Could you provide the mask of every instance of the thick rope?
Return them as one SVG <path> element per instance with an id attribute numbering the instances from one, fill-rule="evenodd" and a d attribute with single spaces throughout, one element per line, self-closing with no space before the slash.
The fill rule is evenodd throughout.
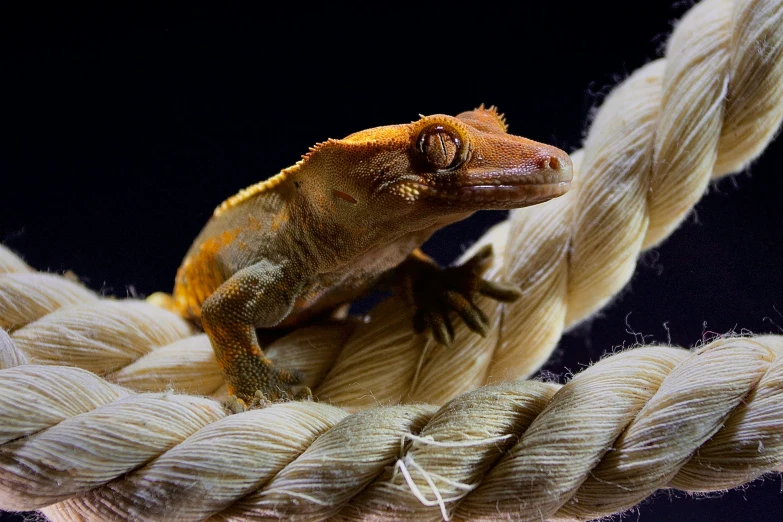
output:
<path id="1" fill-rule="evenodd" d="M 642 347 L 609 356 L 578 374 L 565 386 L 525 380 L 484 387 L 459 397 L 439 408 L 429 405 L 383 406 L 350 415 L 328 404 L 291 402 L 228 417 L 214 400 L 168 392 L 133 394 L 78 368 L 25 365 L 0 371 L 0 413 L 15 424 L 0 426 L 0 507 L 19 510 L 40 509 L 52 520 L 171 520 L 348 519 L 436 520 L 442 517 L 463 520 L 540 520 L 552 517 L 592 518 L 628 509 L 661 487 L 672 487 L 691 492 L 722 490 L 744 483 L 783 465 L 783 336 L 719 339 L 694 352 L 668 347 Z"/>
<path id="2" fill-rule="evenodd" d="M 779 338 L 724 340 L 712 346 L 727 361 L 731 350 L 745 355 L 698 374 L 696 363 L 711 357 L 688 357 L 670 348 L 646 348 L 607 359 L 582 374 L 556 394 L 587 406 L 575 413 L 550 398 L 556 387 L 539 383 L 516 383 L 487 388 L 458 398 L 437 412 L 434 406 L 389 407 L 346 417 L 346 412 L 321 403 L 289 404 L 227 418 L 211 400 L 172 394 L 134 394 L 126 389 L 161 390 L 167 385 L 193 394 L 220 394 L 221 379 L 207 340 L 178 317 L 145 303 L 105 300 L 65 277 L 36 273 L 0 246 L 0 368 L 0 406 L 3 410 L 0 509 L 33 509 L 63 500 L 45 511 L 55 520 L 71 520 L 78 508 L 84 517 L 99 519 L 115 516 L 197 520 L 210 513 L 301 514 L 304 518 L 377 516 L 437 518 L 445 514 L 471 518 L 502 516 L 540 519 L 551 515 L 589 518 L 625 509 L 661 486 L 701 491 L 732 487 L 781 466 L 780 435 L 780 362 L 767 362 L 764 371 L 746 365 L 780 352 Z M 302 329 L 267 349 L 281 366 L 303 370 L 318 396 L 352 410 L 388 403 L 426 401 L 439 404 L 485 382 L 517 378 L 536 370 L 549 355 L 564 330 L 604 306 L 629 280 L 640 252 L 668 236 L 703 193 L 710 179 L 744 168 L 768 143 L 783 117 L 783 3 L 779 0 L 704 0 L 682 20 L 669 43 L 666 57 L 635 72 L 609 96 L 593 122 L 584 150 L 572 155 L 580 177 L 569 195 L 547 204 L 517 211 L 478 243 L 492 242 L 499 256 L 491 275 L 520 284 L 525 296 L 507 308 L 483 301 L 496 326 L 486 341 L 460 327 L 453 347 L 444 350 L 411 333 L 409 312 L 394 299 L 379 305 L 368 323 L 345 322 Z M 653 386 L 647 381 L 665 373 L 659 366 L 696 373 L 693 387 L 682 379 Z M 444 411 L 463 411 L 459 430 L 428 438 L 431 423 L 453 424 Z M 607 361 L 640 358 L 619 371 L 594 370 Z M 731 414 L 758 403 L 763 398 L 756 422 L 746 426 L 747 414 Z M 82 370 L 38 363 L 81 366 L 124 386 L 112 385 Z M 737 428 L 714 447 L 706 460 L 700 457 L 733 424 Z M 352 459 L 340 451 L 357 455 L 358 472 L 342 466 Z M 472 397 L 484 397 L 483 406 L 472 409 Z M 432 447 L 449 450 L 427 460 Z M 593 380 L 607 387 L 587 392 Z M 498 449 L 513 449 L 500 462 Z M 314 453 L 324 445 L 337 453 Z M 611 459 L 600 460 L 614 443 Z"/>

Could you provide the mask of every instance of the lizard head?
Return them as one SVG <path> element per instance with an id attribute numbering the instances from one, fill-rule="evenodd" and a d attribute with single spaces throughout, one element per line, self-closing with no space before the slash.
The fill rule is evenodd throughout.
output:
<path id="1" fill-rule="evenodd" d="M 563 194 L 568 190 L 572 176 L 572 164 L 568 155 L 558 148 L 508 134 L 504 120 L 495 110 L 480 108 L 454 117 L 445 115 L 425 116 L 410 124 L 385 126 L 354 133 L 341 140 L 330 140 L 314 147 L 298 166 L 296 176 L 302 187 L 309 185 L 310 199 L 349 219 L 372 220 L 371 225 L 416 230 L 461 219 L 475 211 L 483 209 L 512 209 L 540 203 Z"/>

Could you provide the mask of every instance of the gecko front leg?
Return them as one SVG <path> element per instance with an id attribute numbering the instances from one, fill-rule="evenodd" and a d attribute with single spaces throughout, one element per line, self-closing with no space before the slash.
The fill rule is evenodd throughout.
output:
<path id="1" fill-rule="evenodd" d="M 288 370 L 275 368 L 271 360 L 264 356 L 255 332 L 256 327 L 270 327 L 276 325 L 288 315 L 303 284 L 302 280 L 284 266 L 264 260 L 237 272 L 204 301 L 201 313 L 202 325 L 210 340 L 230 393 L 249 406 L 258 399 L 258 391 L 263 398 L 274 400 L 292 396 L 291 387 L 300 380 Z"/>
<path id="2" fill-rule="evenodd" d="M 493 254 L 491 245 L 485 245 L 473 256 L 462 264 L 446 268 L 439 267 L 435 261 L 418 249 L 396 268 L 393 274 L 396 289 L 414 310 L 413 323 L 415 330 L 420 333 L 429 329 L 434 337 L 439 343 L 447 345 L 453 341 L 454 331 L 449 315 L 452 311 L 457 313 L 471 330 L 483 336 L 487 334 L 489 327 L 489 319 L 474 301 L 476 296 L 481 294 L 502 302 L 513 302 L 521 296 L 521 292 L 517 286 L 511 284 L 486 280 L 482 276 L 492 264 Z"/>

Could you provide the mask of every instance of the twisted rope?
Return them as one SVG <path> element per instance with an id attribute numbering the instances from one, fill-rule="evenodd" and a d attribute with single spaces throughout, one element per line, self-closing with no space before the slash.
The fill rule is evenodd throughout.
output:
<path id="1" fill-rule="evenodd" d="M 578 374 L 565 386 L 533 381 L 520 381 L 484 387 L 465 394 L 442 406 L 416 405 L 378 407 L 350 415 L 334 406 L 313 402 L 277 404 L 265 409 L 227 416 L 216 401 L 172 392 L 134 394 L 78 368 L 25 365 L 0 371 L 0 406 L 3 418 L 17 419 L 14 425 L 0 427 L 0 505 L 7 509 L 40 509 L 53 520 L 103 520 L 119 518 L 134 520 L 321 520 L 380 519 L 539 520 L 551 517 L 592 518 L 626 510 L 661 487 L 674 487 L 691 492 L 721 490 L 739 485 L 783 465 L 783 336 L 719 339 L 694 352 L 668 347 L 642 347 L 610 356 Z"/>
<path id="2" fill-rule="evenodd" d="M 142 302 L 102 300 L 70 279 L 34 272 L 0 246 L 0 367 L 1 449 L 0 508 L 43 509 L 53 520 L 124 518 L 188 520 L 293 516 L 304 518 L 497 518 L 594 517 L 626 509 L 661 486 L 700 491 L 730 488 L 781 466 L 780 338 L 721 339 L 693 355 L 671 348 L 643 348 L 603 360 L 559 390 L 552 384 L 521 382 L 492 386 L 463 395 L 442 407 L 419 405 L 376 408 L 348 416 L 345 410 L 317 403 L 285 404 L 228 418 L 213 400 L 171 393 L 136 394 L 126 389 L 160 390 L 169 385 L 188 393 L 220 395 L 222 382 L 207 340 L 178 317 Z M 519 283 L 525 296 L 510 307 L 483 301 L 496 327 L 486 341 L 459 327 L 454 346 L 442 351 L 411 332 L 408 311 L 393 299 L 374 309 L 371 322 L 319 325 L 297 331 L 266 350 L 281 366 L 303 370 L 317 395 L 351 410 L 400 401 L 441 403 L 486 382 L 527 376 L 547 358 L 564 330 L 603 307 L 629 280 L 640 252 L 668 236 L 703 193 L 710 179 L 743 169 L 768 143 L 783 117 L 783 4 L 778 0 L 704 0 L 681 21 L 668 44 L 667 56 L 636 71 L 608 97 L 593 123 L 583 150 L 573 154 L 579 177 L 570 194 L 546 205 L 516 211 L 478 243 L 492 242 L 498 255 L 490 276 Z M 109 378 L 113 385 L 84 370 L 39 364 L 75 365 Z"/>

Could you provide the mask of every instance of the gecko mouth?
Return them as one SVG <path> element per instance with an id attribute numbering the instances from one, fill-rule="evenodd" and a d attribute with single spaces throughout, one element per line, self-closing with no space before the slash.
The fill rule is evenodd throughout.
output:
<path id="1" fill-rule="evenodd" d="M 541 203 L 562 195 L 566 193 L 570 187 L 571 180 L 546 183 L 514 183 L 484 184 L 449 186 L 423 186 L 421 190 L 429 200 L 438 202 L 445 205 L 460 207 L 465 206 L 475 208 L 499 210 L 518 208 Z"/>

